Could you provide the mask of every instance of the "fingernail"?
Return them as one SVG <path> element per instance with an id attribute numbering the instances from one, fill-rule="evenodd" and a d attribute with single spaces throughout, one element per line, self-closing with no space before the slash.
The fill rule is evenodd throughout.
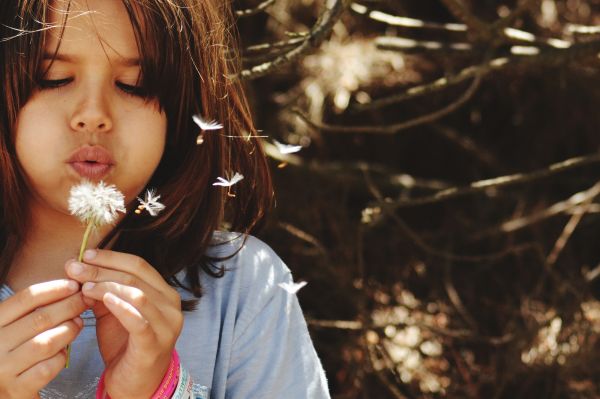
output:
<path id="1" fill-rule="evenodd" d="M 69 280 L 67 283 L 67 288 L 71 291 L 77 291 L 79 288 L 79 283 L 75 282 L 77 281 Z"/>
<path id="2" fill-rule="evenodd" d="M 93 282 L 87 282 L 83 284 L 82 289 L 86 291 L 90 291 L 91 290 L 95 287 L 95 283 Z"/>
<path id="3" fill-rule="evenodd" d="M 84 266 L 80 263 L 76 262 L 72 262 L 69 266 L 69 269 L 73 275 L 78 275 L 82 273 L 84 268 Z"/>
<path id="4" fill-rule="evenodd" d="M 83 258 L 86 260 L 91 260 L 95 258 L 97 254 L 97 251 L 92 249 L 89 249 L 84 252 Z"/>

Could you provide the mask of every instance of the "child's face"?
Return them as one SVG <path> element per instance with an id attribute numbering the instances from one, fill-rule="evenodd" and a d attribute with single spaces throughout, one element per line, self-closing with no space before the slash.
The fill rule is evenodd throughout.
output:
<path id="1" fill-rule="evenodd" d="M 27 176 L 38 202 L 67 214 L 67 199 L 70 188 L 90 175 L 80 171 L 87 168 L 93 172 L 91 180 L 102 180 L 115 185 L 125 194 L 127 201 L 133 199 L 145 186 L 158 164 L 164 151 L 167 125 L 166 115 L 159 109 L 157 101 L 147 101 L 136 93 L 140 66 L 135 60 L 140 57 L 129 17 L 120 0 L 72 0 L 63 38 L 59 39 L 67 1 L 56 0 L 52 4 L 59 10 L 51 12 L 51 22 L 60 25 L 47 31 L 46 52 L 51 58 L 60 41 L 58 53 L 48 72 L 42 79 L 41 88 L 34 93 L 19 113 L 15 132 L 17 157 Z M 112 161 L 100 158 L 101 165 L 87 167 L 86 163 L 74 165 L 72 157 L 77 150 L 89 146 L 105 149 Z M 50 63 L 48 58 L 40 68 L 43 72 Z"/>

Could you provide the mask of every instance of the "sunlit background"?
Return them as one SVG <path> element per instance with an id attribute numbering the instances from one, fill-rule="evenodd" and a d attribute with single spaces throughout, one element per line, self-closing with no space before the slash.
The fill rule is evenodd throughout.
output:
<path id="1" fill-rule="evenodd" d="M 236 0 L 246 82 L 257 126 L 265 137 L 276 183 L 276 207 L 261 237 L 273 246 L 292 270 L 296 280 L 309 282 L 298 292 L 316 347 L 324 364 L 334 398 L 600 398 L 600 354 L 600 200 L 600 0 L 421 0 L 344 1 L 340 0 Z M 281 151 L 272 140 L 302 147 L 296 152 Z"/>

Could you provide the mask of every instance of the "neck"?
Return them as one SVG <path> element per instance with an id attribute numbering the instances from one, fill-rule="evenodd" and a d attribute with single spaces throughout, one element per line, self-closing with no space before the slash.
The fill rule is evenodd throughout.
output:
<path id="1" fill-rule="evenodd" d="M 7 281 L 9 286 L 15 291 L 37 283 L 58 279 L 66 278 L 64 267 L 68 259 L 77 259 L 86 227 L 74 216 L 43 207 L 31 206 L 31 223 L 28 228 L 26 237 L 11 266 Z M 87 248 L 95 248 L 110 231 L 113 226 L 107 226 L 95 230 L 90 236 Z"/>

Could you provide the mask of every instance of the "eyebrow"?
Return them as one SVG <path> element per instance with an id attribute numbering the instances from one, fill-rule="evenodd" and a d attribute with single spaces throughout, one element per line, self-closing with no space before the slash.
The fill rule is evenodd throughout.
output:
<path id="1" fill-rule="evenodd" d="M 79 57 L 67 54 L 58 53 L 56 55 L 48 53 L 44 53 L 42 58 L 45 62 L 46 60 L 53 61 L 60 61 L 65 62 L 76 63 L 79 59 Z M 119 56 L 115 61 L 124 66 L 140 66 L 141 64 L 140 59 L 136 57 L 123 57 Z"/>

